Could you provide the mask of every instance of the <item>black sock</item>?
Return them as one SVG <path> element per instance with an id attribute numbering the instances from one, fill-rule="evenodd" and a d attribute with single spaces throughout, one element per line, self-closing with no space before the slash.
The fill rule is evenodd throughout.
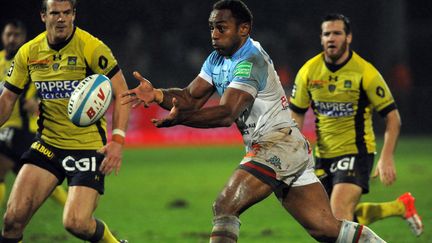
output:
<path id="1" fill-rule="evenodd" d="M 18 238 L 5 238 L 4 236 L 0 235 L 0 243 L 16 243 L 20 242 L 23 238 L 22 236 Z"/>
<path id="2" fill-rule="evenodd" d="M 88 240 L 91 242 L 97 242 L 101 240 L 103 236 L 105 227 L 103 223 L 100 220 L 96 219 L 95 218 L 96 224 L 96 229 L 94 235 Z"/>

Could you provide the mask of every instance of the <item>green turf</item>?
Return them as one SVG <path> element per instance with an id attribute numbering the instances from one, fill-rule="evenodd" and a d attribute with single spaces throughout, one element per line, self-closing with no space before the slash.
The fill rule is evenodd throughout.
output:
<path id="1" fill-rule="evenodd" d="M 102 197 L 96 215 L 107 222 L 115 234 L 134 243 L 148 242 L 153 243 L 178 242 L 193 243 L 208 242 L 208 235 L 211 228 L 211 204 L 243 155 L 243 148 L 239 146 L 219 147 L 154 148 L 125 150 L 122 170 L 120 175 L 107 177 L 106 195 Z M 411 191 L 417 199 L 416 205 L 425 222 L 425 233 L 418 239 L 411 234 L 405 222 L 399 218 L 392 218 L 372 224 L 370 227 L 388 241 L 393 243 L 420 242 L 432 242 L 432 233 L 430 229 L 432 222 L 432 195 L 430 191 L 432 175 L 432 165 L 429 152 L 432 148 L 432 138 L 417 137 L 407 138 L 400 139 L 396 156 L 398 179 L 394 185 L 389 187 L 382 186 L 378 181 L 372 180 L 371 193 L 363 198 L 364 201 L 380 201 L 391 200 L 406 191 Z M 239 243 L 286 242 L 314 242 L 292 217 L 281 208 L 277 200 L 273 196 L 248 210 L 241 217 L 242 223 Z M 62 209 L 49 199 L 34 217 L 25 232 L 25 242 L 39 243 L 64 242 L 82 242 L 71 237 L 61 226 Z"/>

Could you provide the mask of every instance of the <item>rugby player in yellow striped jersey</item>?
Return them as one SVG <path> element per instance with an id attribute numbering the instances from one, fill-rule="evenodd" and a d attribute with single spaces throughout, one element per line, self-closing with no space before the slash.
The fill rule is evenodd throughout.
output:
<path id="1" fill-rule="evenodd" d="M 325 17 L 322 23 L 321 43 L 324 51 L 306 62 L 297 75 L 290 99 L 290 107 L 293 112 L 293 117 L 301 128 L 304 122 L 304 114 L 311 105 L 316 118 L 317 143 L 315 148 L 316 164 L 316 172 L 325 187 L 330 198 L 332 210 L 336 218 L 351 220 L 355 219 L 362 224 L 369 224 L 377 220 L 391 216 L 400 216 L 406 219 L 415 235 L 420 235 L 423 230 L 422 222 L 416 211 L 412 194 L 406 193 L 394 201 L 383 203 L 359 203 L 362 194 L 369 193 L 369 181 L 374 161 L 375 147 L 375 137 L 372 125 L 372 113 L 374 109 L 385 119 L 386 127 L 383 147 L 373 176 L 378 176 L 383 184 L 390 185 L 396 180 L 396 171 L 394 161 L 394 152 L 399 134 L 401 123 L 400 116 L 394 100 L 390 91 L 381 75 L 372 65 L 350 49 L 352 38 L 349 20 L 341 14 L 333 14 Z"/>
<path id="2" fill-rule="evenodd" d="M 22 166 L 20 159 L 21 156 L 30 145 L 35 136 L 37 128 L 37 119 L 38 101 L 36 98 L 36 91 L 33 85 L 27 85 L 18 101 L 16 102 L 9 120 L 0 128 L 0 205 L 4 204 L 6 192 L 5 177 L 7 173 L 12 169 L 16 174 Z M 2 43 L 4 48 L 0 53 L 0 84 L 2 88 L 7 73 L 12 62 L 14 56 L 18 50 L 24 43 L 26 39 L 26 28 L 22 22 L 18 20 L 8 20 L 4 26 L 2 34 Z M 65 205 L 67 194 L 62 186 L 59 186 L 52 192 L 52 198 L 63 207 Z"/>
<path id="3" fill-rule="evenodd" d="M 54 188 L 66 178 L 69 190 L 63 216 L 64 227 L 76 237 L 86 241 L 107 243 L 116 242 L 126 242 L 117 240 L 111 233 L 105 223 L 93 217 L 99 198 L 104 192 L 104 177 L 114 171 L 117 175 L 120 168 L 125 131 L 127 126 L 129 107 L 120 105 L 119 94 L 127 90 L 126 82 L 110 49 L 101 41 L 87 32 L 75 26 L 76 0 L 42 0 L 41 18 L 47 30 L 22 46 L 17 53 L 7 75 L 3 91 L 0 97 L 0 126 L 6 121 L 12 112 L 12 108 L 25 87 L 29 83 L 35 86 L 41 102 L 38 123 L 37 139 L 24 154 L 21 159 L 24 164 L 15 181 L 4 217 L 4 223 L 0 242 L 22 242 L 24 229 L 31 217 L 51 193 Z M 70 95 L 82 79 L 93 73 L 103 74 L 111 78 L 114 95 L 113 130 L 112 142 L 107 143 L 106 132 L 106 122 L 104 118 L 87 127 L 76 127 L 67 117 L 67 106 Z"/>

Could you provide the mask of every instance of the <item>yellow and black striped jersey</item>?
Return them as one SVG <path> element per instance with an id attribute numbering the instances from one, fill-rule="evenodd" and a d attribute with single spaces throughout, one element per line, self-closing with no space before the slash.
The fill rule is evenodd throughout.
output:
<path id="1" fill-rule="evenodd" d="M 376 146 L 372 123 L 372 112 L 374 108 L 382 117 L 396 108 L 393 97 L 383 78 L 373 65 L 366 61 L 357 54 L 351 50 L 348 60 L 339 65 L 332 65 L 325 62 L 323 53 L 312 58 L 300 69 L 297 75 L 290 99 L 290 108 L 297 113 L 304 113 L 311 106 L 316 117 L 317 144 L 315 148 L 316 156 L 322 158 L 331 158 L 347 154 L 368 153 L 375 153 Z"/>
<path id="2" fill-rule="evenodd" d="M 16 93 L 20 93 L 28 82 L 32 82 L 36 88 L 38 96 L 41 100 L 40 111 L 38 122 L 38 133 L 44 141 L 53 146 L 64 149 L 82 149 L 93 150 L 102 147 L 106 142 L 106 122 L 105 117 L 89 127 L 76 127 L 69 119 L 67 113 L 67 105 L 71 94 L 82 79 L 92 74 L 97 73 L 106 75 L 110 78 L 119 71 L 117 62 L 109 48 L 101 41 L 87 32 L 76 27 L 73 34 L 66 42 L 55 45 L 49 45 L 45 31 L 22 46 L 16 55 L 6 78 L 5 87 Z"/>
<path id="3" fill-rule="evenodd" d="M 18 101 L 16 102 L 10 117 L 2 127 L 11 127 L 29 131 L 35 133 L 37 129 L 37 116 L 33 115 L 29 115 L 27 111 L 23 108 L 26 100 L 32 98 L 36 95 L 36 91 L 34 85 L 28 83 L 28 87 L 25 88 Z M 13 58 L 9 59 L 6 57 L 6 53 L 3 49 L 0 53 L 0 80 L 1 86 L 0 90 L 2 89 L 5 81 L 6 75 L 10 68 Z"/>

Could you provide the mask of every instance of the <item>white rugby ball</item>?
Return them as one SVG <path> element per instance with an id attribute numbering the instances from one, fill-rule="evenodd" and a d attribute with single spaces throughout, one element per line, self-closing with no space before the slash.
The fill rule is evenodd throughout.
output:
<path id="1" fill-rule="evenodd" d="M 81 81 L 71 95 L 68 105 L 68 110 L 67 110 L 69 118 L 75 126 L 85 127 L 93 124 L 103 116 L 111 103 L 113 93 L 112 88 L 111 80 L 104 75 L 98 74 L 94 74 L 87 77 Z"/>

